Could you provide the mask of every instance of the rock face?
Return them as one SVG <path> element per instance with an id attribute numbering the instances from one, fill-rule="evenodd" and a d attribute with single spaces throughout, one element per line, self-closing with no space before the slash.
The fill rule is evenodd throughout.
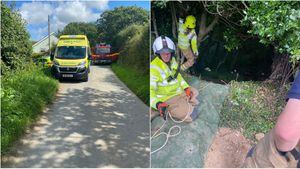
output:
<path id="1" fill-rule="evenodd" d="M 170 137 L 168 142 L 166 146 L 159 151 L 151 155 L 151 167 L 166 168 L 176 168 L 174 167 L 183 168 L 198 168 L 203 167 L 204 162 L 204 158 L 212 141 L 214 136 L 218 129 L 219 117 L 219 113 L 222 107 L 222 105 L 228 93 L 228 86 L 217 84 L 196 79 L 192 79 L 190 85 L 198 89 L 200 97 L 199 111 L 200 113 L 199 117 L 192 123 L 185 123 L 177 124 L 169 120 L 167 122 L 165 126 L 161 131 L 168 132 L 171 126 L 177 125 L 181 127 L 181 133 L 174 137 Z M 158 137 L 151 140 L 151 152 L 162 146 L 165 141 L 166 137 L 162 135 Z M 157 116 L 152 122 L 151 126 L 152 134 L 164 123 L 163 119 Z"/>

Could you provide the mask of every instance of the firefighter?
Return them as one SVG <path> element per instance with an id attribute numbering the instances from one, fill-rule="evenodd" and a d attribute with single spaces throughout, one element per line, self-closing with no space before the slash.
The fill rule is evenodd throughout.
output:
<path id="1" fill-rule="evenodd" d="M 300 74 L 298 74 L 287 96 L 287 103 L 284 109 L 278 118 L 275 126 L 264 138 L 260 140 L 258 144 L 249 151 L 244 164 L 244 167 L 255 168 L 255 167 L 264 168 L 284 168 L 289 167 L 296 168 L 300 168 L 300 104 Z"/>
<path id="2" fill-rule="evenodd" d="M 190 110 L 190 114 L 191 113 L 186 121 L 191 121 L 197 117 L 197 113 L 193 109 L 187 110 L 188 105 L 194 106 L 198 104 L 197 95 L 198 97 L 198 91 L 195 89 L 189 86 L 187 82 L 183 79 L 181 75 L 178 71 L 178 65 L 175 58 L 175 45 L 171 39 L 165 36 L 161 36 L 156 38 L 153 44 L 153 49 L 155 56 L 153 60 L 150 65 L 150 103 L 151 107 L 158 111 L 151 111 L 151 116 L 153 116 L 157 113 L 165 119 L 167 114 L 166 110 L 168 109 L 177 119 L 183 119 Z"/>
<path id="3" fill-rule="evenodd" d="M 184 20 L 180 18 L 179 20 L 178 35 L 178 46 L 184 56 L 187 60 L 186 62 L 181 65 L 181 70 L 185 71 L 186 70 L 192 66 L 195 62 L 195 61 L 198 56 L 197 40 L 197 36 L 195 30 L 196 24 L 196 20 L 194 16 L 192 15 L 190 15 L 186 17 L 185 22 L 182 21 Z"/>

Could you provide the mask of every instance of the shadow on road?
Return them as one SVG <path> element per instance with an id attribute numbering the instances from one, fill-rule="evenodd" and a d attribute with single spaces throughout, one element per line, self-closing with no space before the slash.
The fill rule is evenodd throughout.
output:
<path id="1" fill-rule="evenodd" d="M 44 114 L 41 119 L 25 137 L 12 149 L 11 154 L 6 160 L 2 160 L 2 166 L 7 167 L 149 167 L 149 126 L 147 113 L 148 109 L 146 105 L 141 107 L 142 102 L 136 99 L 128 90 L 115 76 L 105 76 L 105 82 L 112 85 L 110 90 L 101 89 L 101 90 L 87 86 L 81 89 L 75 88 L 69 88 L 65 91 L 59 93 L 54 103 Z M 90 83 L 98 83 L 97 79 L 96 81 Z"/>

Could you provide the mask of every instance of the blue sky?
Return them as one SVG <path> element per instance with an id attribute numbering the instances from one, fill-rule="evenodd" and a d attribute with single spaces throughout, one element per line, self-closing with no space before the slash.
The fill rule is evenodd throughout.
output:
<path id="1" fill-rule="evenodd" d="M 150 9 L 150 1 L 114 1 L 102 0 L 100 1 L 19 1 L 15 2 L 16 8 L 21 12 L 22 18 L 26 20 L 27 24 L 27 28 L 30 34 L 32 40 L 36 41 L 47 35 L 48 31 L 47 24 L 47 16 L 50 15 L 51 23 L 51 32 L 55 32 L 59 29 L 62 30 L 64 26 L 71 22 L 92 22 L 97 20 L 103 11 L 112 9 L 116 7 L 123 6 L 136 6 L 141 7 L 149 11 Z"/>

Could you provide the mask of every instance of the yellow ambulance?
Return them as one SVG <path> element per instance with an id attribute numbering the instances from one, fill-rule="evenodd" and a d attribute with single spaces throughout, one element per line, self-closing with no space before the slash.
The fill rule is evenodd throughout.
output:
<path id="1" fill-rule="evenodd" d="M 85 35 L 62 35 L 59 39 L 57 46 L 54 53 L 51 57 L 53 61 L 52 71 L 55 77 L 58 79 L 70 78 L 77 79 L 85 81 L 88 81 L 88 76 L 90 72 L 90 68 L 91 52 L 89 41 Z"/>

